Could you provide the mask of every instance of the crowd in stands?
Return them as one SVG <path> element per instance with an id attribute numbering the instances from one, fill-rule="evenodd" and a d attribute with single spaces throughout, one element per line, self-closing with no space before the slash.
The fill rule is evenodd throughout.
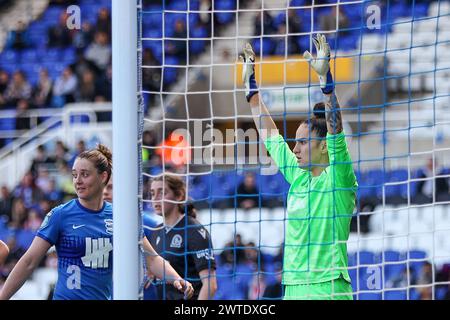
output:
<path id="1" fill-rule="evenodd" d="M 427 16 L 429 1 L 423 0 L 415 0 L 414 13 L 411 12 L 411 3 L 405 0 L 389 1 L 389 15 L 386 1 L 372 1 L 368 3 L 349 3 L 341 2 L 341 6 L 318 6 L 328 4 L 335 4 L 336 0 L 315 0 L 313 4 L 312 0 L 290 0 L 290 9 L 281 11 L 264 8 L 259 15 L 256 15 L 254 22 L 255 27 L 253 45 L 256 54 L 262 54 L 263 56 L 301 54 L 306 50 L 310 50 L 310 33 L 322 32 L 326 33 L 331 45 L 335 49 L 345 51 L 357 49 L 361 32 L 390 32 L 395 19 L 401 17 L 409 17 L 413 14 L 416 19 Z M 365 7 L 369 5 L 378 5 L 381 13 L 381 27 L 376 29 L 365 28 L 368 12 Z M 312 10 L 307 6 L 318 5 Z"/>

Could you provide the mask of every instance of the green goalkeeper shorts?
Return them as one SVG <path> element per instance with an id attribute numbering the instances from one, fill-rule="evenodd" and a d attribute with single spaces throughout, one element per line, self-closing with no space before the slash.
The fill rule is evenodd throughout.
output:
<path id="1" fill-rule="evenodd" d="M 326 282 L 312 284 L 296 285 L 285 285 L 285 291 L 284 300 L 353 300 L 351 284 L 342 278 L 339 278 L 334 280 Z"/>

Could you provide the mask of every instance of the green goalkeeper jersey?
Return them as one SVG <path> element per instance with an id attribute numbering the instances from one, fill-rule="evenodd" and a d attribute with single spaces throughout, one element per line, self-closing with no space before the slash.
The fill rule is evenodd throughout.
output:
<path id="1" fill-rule="evenodd" d="M 273 136 L 266 139 L 265 146 L 280 170 L 290 185 L 287 201 L 287 221 L 285 238 L 283 276 L 283 285 L 290 285 L 325 282 L 341 277 L 350 282 L 350 278 L 347 271 L 348 263 L 346 242 L 349 236 L 351 218 L 355 205 L 357 183 L 347 146 L 344 133 L 333 135 L 327 134 L 327 145 L 330 165 L 318 176 L 314 177 L 309 170 L 300 169 L 294 154 L 289 148 L 281 135 Z"/>

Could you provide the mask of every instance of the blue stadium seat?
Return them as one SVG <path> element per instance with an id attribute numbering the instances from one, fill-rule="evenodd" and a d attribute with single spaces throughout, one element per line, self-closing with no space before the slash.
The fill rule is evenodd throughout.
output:
<path id="1" fill-rule="evenodd" d="M 14 64 L 18 63 L 20 58 L 18 52 L 14 50 L 7 49 L 3 51 L 0 56 L 0 60 L 2 64 Z"/>
<path id="2" fill-rule="evenodd" d="M 363 292 L 358 294 L 358 300 L 380 300 L 382 299 L 382 295 L 381 291 L 379 294 L 378 292 L 374 293 Z"/>
<path id="3" fill-rule="evenodd" d="M 359 254 L 359 265 L 367 265 L 374 264 L 375 262 L 375 255 L 373 252 L 367 251 L 360 251 Z M 358 260 L 355 261 L 358 262 Z"/>
<path id="4" fill-rule="evenodd" d="M 144 25 L 144 29 L 149 28 L 147 27 L 156 28 L 162 30 L 163 15 L 161 11 L 158 11 L 154 12 L 146 12 L 142 14 L 143 23 Z"/>
<path id="5" fill-rule="evenodd" d="M 224 11 L 229 10 L 235 10 L 236 8 L 236 0 L 220 0 L 222 1 L 218 1 L 214 2 L 213 8 L 215 12 L 214 14 L 215 18 L 215 21 L 219 23 L 220 24 L 226 24 L 234 20 L 236 13 L 234 12 L 216 12 L 222 10 Z"/>
<path id="6" fill-rule="evenodd" d="M 188 5 L 187 0 L 174 0 L 170 1 L 165 3 L 167 3 L 166 7 L 168 10 L 183 11 L 187 11 L 188 9 Z M 191 10 L 193 9 L 191 8 L 190 8 Z"/>
<path id="7" fill-rule="evenodd" d="M 305 0 L 291 0 L 290 3 L 290 7 L 302 6 L 305 5 Z"/>
<path id="8" fill-rule="evenodd" d="M 16 120 L 15 118 L 0 118 L 0 130 L 8 131 L 9 130 L 15 130 Z"/>
<path id="9" fill-rule="evenodd" d="M 64 8 L 63 8 L 59 6 L 49 6 L 45 12 L 44 12 L 42 17 L 40 20 L 46 24 L 48 26 L 53 26 L 58 24 L 59 23 L 60 15 L 64 12 L 65 12 Z M 82 10 L 82 12 L 88 12 L 83 10 Z"/>
<path id="10" fill-rule="evenodd" d="M 154 56 L 158 61 L 160 64 L 162 61 L 163 49 L 162 45 L 162 40 L 144 40 L 146 41 L 142 41 L 142 44 L 143 48 L 147 48 L 151 49 Z"/>
<path id="11" fill-rule="evenodd" d="M 71 115 L 70 118 L 70 123 L 72 124 L 87 123 L 91 122 L 89 121 L 89 117 L 88 115 L 84 115 L 80 114 L 82 115 Z"/>
<path id="12" fill-rule="evenodd" d="M 164 33 L 165 37 L 172 37 L 174 34 L 174 29 L 176 21 L 181 20 L 184 24 L 186 27 L 187 23 L 187 14 L 183 13 L 165 13 L 164 16 L 164 26 L 165 28 Z"/>
<path id="13" fill-rule="evenodd" d="M 158 28 L 144 28 L 142 32 L 142 36 L 143 38 L 162 39 L 162 29 Z M 145 40 L 143 41 L 147 41 L 149 40 Z"/>
<path id="14" fill-rule="evenodd" d="M 387 300 L 406 300 L 407 298 L 407 291 L 405 290 L 395 290 L 393 291 L 385 291 L 384 294 L 384 299 Z"/>
<path id="15" fill-rule="evenodd" d="M 419 275 L 424 264 L 426 260 L 427 256 L 426 252 L 419 250 L 410 250 L 408 253 L 408 260 L 418 260 L 416 261 L 409 261 L 409 266 L 412 268 L 416 275 Z"/>
<path id="16" fill-rule="evenodd" d="M 28 230 L 20 229 L 15 235 L 17 246 L 24 249 L 28 249 L 32 242 L 35 236 L 35 232 L 30 231 Z"/>
<path id="17" fill-rule="evenodd" d="M 63 63 L 67 65 L 76 62 L 77 57 L 75 48 L 71 47 L 70 47 L 63 50 Z"/>
<path id="18" fill-rule="evenodd" d="M 384 252 L 384 261 L 389 263 L 384 263 L 384 273 L 386 281 L 387 281 L 394 277 L 399 275 L 405 270 L 406 266 L 406 262 L 404 256 L 400 253 L 401 252 L 388 250 Z"/>
<path id="19" fill-rule="evenodd" d="M 273 41 L 270 38 L 266 37 L 262 37 L 262 39 L 253 39 L 252 43 L 254 51 L 256 55 L 260 55 L 261 50 L 264 57 L 265 56 L 271 55 L 274 49 L 274 45 Z"/>
<path id="20" fill-rule="evenodd" d="M 53 61 L 57 62 L 61 61 L 63 54 L 63 49 L 55 48 L 49 48 L 47 51 L 45 59 L 47 61 Z"/>
<path id="21" fill-rule="evenodd" d="M 206 44 L 210 42 L 206 40 L 189 40 L 189 47 L 190 53 L 196 54 L 201 53 L 205 49 L 206 45 Z M 201 27 L 197 27 L 195 28 L 190 30 L 190 37 L 195 38 L 207 38 L 208 34 L 206 29 Z"/>
<path id="22" fill-rule="evenodd" d="M 34 49 L 26 49 L 28 50 L 23 50 L 20 54 L 20 61 L 23 63 L 34 63 L 39 61 L 39 58 L 36 50 Z"/>

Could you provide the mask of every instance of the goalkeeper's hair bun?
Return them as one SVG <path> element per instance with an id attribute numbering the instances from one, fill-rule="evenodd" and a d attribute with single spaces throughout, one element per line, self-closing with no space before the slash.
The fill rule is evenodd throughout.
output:
<path id="1" fill-rule="evenodd" d="M 311 131 L 316 133 L 317 137 L 324 138 L 326 137 L 327 133 L 327 125 L 325 119 L 325 104 L 322 102 L 318 102 L 320 103 L 316 103 L 313 109 L 313 116 L 307 119 L 303 122 L 309 126 Z"/>
<path id="2" fill-rule="evenodd" d="M 325 105 L 323 102 L 320 102 L 316 103 L 313 109 L 314 117 L 317 119 L 325 119 Z"/>

